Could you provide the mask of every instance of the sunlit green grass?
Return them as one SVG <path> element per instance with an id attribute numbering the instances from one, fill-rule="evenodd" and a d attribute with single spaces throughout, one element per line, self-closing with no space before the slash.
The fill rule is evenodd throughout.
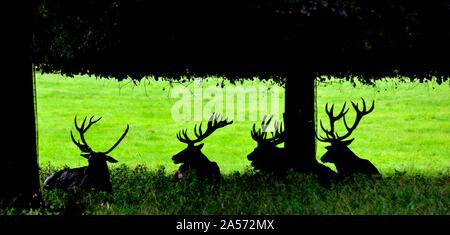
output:
<path id="1" fill-rule="evenodd" d="M 136 85 L 129 81 L 120 82 L 84 76 L 68 78 L 57 75 L 37 75 L 39 154 L 39 161 L 41 166 L 49 164 L 59 167 L 66 166 L 73 167 L 86 165 L 86 160 L 79 156 L 80 152 L 70 139 L 70 130 L 75 130 L 73 120 L 76 114 L 80 122 L 84 116 L 94 115 L 104 117 L 101 121 L 89 130 L 85 138 L 96 151 L 106 151 L 124 131 L 127 123 L 131 126 L 126 139 L 110 154 L 122 163 L 132 167 L 142 163 L 152 169 L 163 165 L 168 173 L 176 169 L 170 158 L 187 146 L 177 140 L 176 133 L 185 127 L 192 136 L 195 121 L 178 122 L 173 120 L 171 112 L 173 106 L 179 99 L 170 97 L 171 91 L 181 84 L 164 81 L 145 80 Z M 383 174 L 391 174 L 396 171 L 405 171 L 409 174 L 436 175 L 450 170 L 450 82 L 439 85 L 433 82 L 426 83 L 390 81 L 379 81 L 375 87 L 360 85 L 353 87 L 351 83 L 331 80 L 317 85 L 317 98 L 318 118 L 325 118 L 324 108 L 326 102 L 336 104 L 335 110 L 339 110 L 344 101 L 360 101 L 361 96 L 369 103 L 374 99 L 376 103 L 374 111 L 365 117 L 352 135 L 356 140 L 349 147 L 359 156 L 373 162 Z M 212 160 L 217 162 L 224 173 L 241 172 L 250 166 L 246 157 L 256 145 L 249 134 L 254 121 L 239 121 L 235 120 L 234 124 L 217 131 L 204 141 L 203 152 Z M 318 159 L 325 152 L 324 143 L 319 143 L 317 149 Z M 246 81 L 244 87 L 265 85 L 257 81 Z M 217 80 L 202 82 L 204 88 L 216 86 Z M 252 103 L 246 111 L 255 112 L 256 108 Z M 350 110 L 348 120 L 353 120 L 354 111 Z M 279 101 L 282 106 L 284 97 L 281 91 Z M 192 90 L 195 84 L 183 84 Z"/>

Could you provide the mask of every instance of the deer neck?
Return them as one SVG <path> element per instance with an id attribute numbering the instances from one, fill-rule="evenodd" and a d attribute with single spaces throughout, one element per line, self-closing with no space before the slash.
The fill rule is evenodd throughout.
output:
<path id="1" fill-rule="evenodd" d="M 189 165 L 193 166 L 194 167 L 200 165 L 202 165 L 206 163 L 209 163 L 210 161 L 204 154 L 200 152 Z"/>
<path id="2" fill-rule="evenodd" d="M 356 159 L 360 159 L 351 149 L 346 146 L 345 149 L 341 155 L 342 156 L 339 156 L 341 160 L 342 159 L 343 162 L 347 162 L 354 161 Z"/>
<path id="3" fill-rule="evenodd" d="M 96 164 L 95 165 L 91 164 L 85 169 L 85 175 L 81 183 L 81 184 L 86 186 L 101 187 L 101 188 L 105 187 L 109 188 L 110 186 L 110 179 L 109 170 L 106 162 L 102 163 Z"/>

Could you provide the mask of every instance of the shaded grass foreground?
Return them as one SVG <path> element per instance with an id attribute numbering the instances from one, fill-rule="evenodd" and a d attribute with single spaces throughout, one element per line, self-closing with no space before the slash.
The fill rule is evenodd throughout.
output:
<path id="1" fill-rule="evenodd" d="M 92 191 L 79 191 L 74 193 L 67 193 L 60 190 L 44 191 L 43 195 L 45 207 L 38 211 L 18 211 L 11 209 L 3 212 L 3 214 L 59 214 L 66 213 L 67 206 L 73 207 L 75 199 L 76 207 L 83 211 L 83 214 L 121 215 L 261 215 L 294 214 L 298 215 L 325 214 L 409 214 L 429 215 L 434 214 L 450 214 L 450 179 L 448 174 L 435 177 L 409 176 L 399 173 L 377 181 L 358 178 L 334 184 L 329 188 L 320 186 L 314 176 L 291 172 L 286 178 L 274 178 L 274 176 L 257 174 L 249 170 L 224 176 L 223 182 L 219 184 L 207 184 L 192 177 L 180 182 L 174 182 L 171 176 L 167 174 L 163 168 L 156 170 L 150 170 L 143 164 L 131 169 L 124 164 L 111 168 L 111 177 L 114 193 L 111 197 L 104 193 Z M 41 176 L 42 180 L 56 169 L 49 166 L 41 170 Z"/>

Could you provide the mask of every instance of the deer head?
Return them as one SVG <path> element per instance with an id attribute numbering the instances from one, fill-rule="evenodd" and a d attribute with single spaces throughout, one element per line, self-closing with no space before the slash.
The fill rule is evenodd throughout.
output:
<path id="1" fill-rule="evenodd" d="M 263 155 L 269 151 L 276 148 L 277 145 L 284 142 L 284 132 L 281 124 L 279 125 L 275 120 L 274 124 L 274 128 L 275 132 L 271 132 L 271 138 L 267 138 L 267 128 L 272 120 L 273 116 L 270 116 L 268 120 L 266 121 L 267 116 L 264 117 L 261 123 L 261 128 L 256 131 L 255 125 L 257 124 L 253 124 L 253 128 L 251 132 L 251 137 L 252 135 L 253 140 L 257 142 L 257 146 L 252 153 L 247 156 L 248 160 L 252 161 L 257 159 L 258 156 Z"/>
<path id="2" fill-rule="evenodd" d="M 326 162 L 336 163 L 338 161 L 345 161 L 350 158 L 354 158 L 357 157 L 348 147 L 354 139 L 348 139 L 352 133 L 356 128 L 363 117 L 373 111 L 375 102 L 373 100 L 372 105 L 367 111 L 365 102 L 362 98 L 362 103 L 363 107 L 361 111 L 358 107 L 358 104 L 351 102 L 353 107 L 356 112 L 356 117 L 354 123 L 350 128 L 347 122 L 345 116 L 349 109 L 345 109 L 346 104 L 345 102 L 341 110 L 337 116 L 334 116 L 333 110 L 334 106 L 333 104 L 329 110 L 328 108 L 328 104 L 326 104 L 325 110 L 328 116 L 330 124 L 330 130 L 326 129 L 323 125 L 322 120 L 320 120 L 320 125 L 326 136 L 315 136 L 319 141 L 324 142 L 330 143 L 332 145 L 325 147 L 328 151 L 322 156 L 321 161 Z M 343 118 L 344 125 L 347 131 L 348 132 L 340 137 L 336 131 L 334 125 L 336 121 L 341 119 Z"/>
<path id="3" fill-rule="evenodd" d="M 84 135 L 88 131 L 91 126 L 99 121 L 101 117 L 95 120 L 93 115 L 89 120 L 89 122 L 86 126 L 87 117 L 85 117 L 80 127 L 78 126 L 76 116 L 75 117 L 74 121 L 76 129 L 79 133 L 81 141 L 76 141 L 74 137 L 72 131 L 70 132 L 73 143 L 81 150 L 82 154 L 79 154 L 84 158 L 88 159 L 89 165 L 86 171 L 90 171 L 92 167 L 101 166 L 106 166 L 106 162 L 116 163 L 118 161 L 112 157 L 107 155 L 116 148 L 126 135 L 129 129 L 128 123 L 126 129 L 122 135 L 110 149 L 104 152 L 98 152 L 93 150 L 87 143 Z"/>
<path id="4" fill-rule="evenodd" d="M 261 123 L 261 129 L 256 130 L 254 123 L 251 133 L 252 138 L 257 142 L 257 146 L 252 153 L 247 156 L 247 159 L 252 162 L 251 164 L 254 168 L 259 170 L 277 173 L 282 173 L 286 171 L 289 166 L 286 165 L 285 158 L 285 153 L 284 148 L 275 147 L 279 144 L 284 142 L 285 135 L 281 124 L 279 125 L 275 120 L 274 125 L 274 132 L 271 132 L 271 138 L 267 138 L 267 128 L 272 120 L 272 116 L 266 121 L 267 116 L 264 117 Z"/>
<path id="5" fill-rule="evenodd" d="M 204 144 L 194 145 L 203 140 L 210 135 L 216 130 L 220 128 L 224 127 L 233 123 L 233 121 L 228 121 L 228 119 L 222 120 L 219 114 L 215 114 L 213 113 L 208 121 L 207 128 L 205 132 L 202 131 L 202 123 L 200 123 L 197 130 L 197 123 L 194 128 L 194 133 L 197 138 L 192 141 L 187 134 L 187 128 L 177 133 L 177 137 L 180 142 L 187 144 L 187 148 L 172 157 L 175 164 L 182 163 L 190 163 L 207 158 L 200 152 Z"/>

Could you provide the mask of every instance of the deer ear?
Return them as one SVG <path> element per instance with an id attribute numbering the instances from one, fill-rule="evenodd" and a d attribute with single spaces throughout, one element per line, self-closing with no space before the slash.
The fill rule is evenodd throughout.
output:
<path id="1" fill-rule="evenodd" d="M 204 145 L 204 143 L 202 143 L 197 146 L 195 146 L 196 148 L 200 150 L 200 148 L 201 150 Z"/>
<path id="2" fill-rule="evenodd" d="M 106 161 L 107 161 L 111 163 L 117 163 L 118 161 L 112 157 L 108 156 L 106 156 Z"/>
<path id="3" fill-rule="evenodd" d="M 343 141 L 341 142 L 345 145 L 349 145 L 353 142 L 354 138 L 349 140 Z"/>
<path id="4" fill-rule="evenodd" d="M 79 155 L 85 158 L 88 159 L 90 158 L 90 154 L 81 154 Z"/>

